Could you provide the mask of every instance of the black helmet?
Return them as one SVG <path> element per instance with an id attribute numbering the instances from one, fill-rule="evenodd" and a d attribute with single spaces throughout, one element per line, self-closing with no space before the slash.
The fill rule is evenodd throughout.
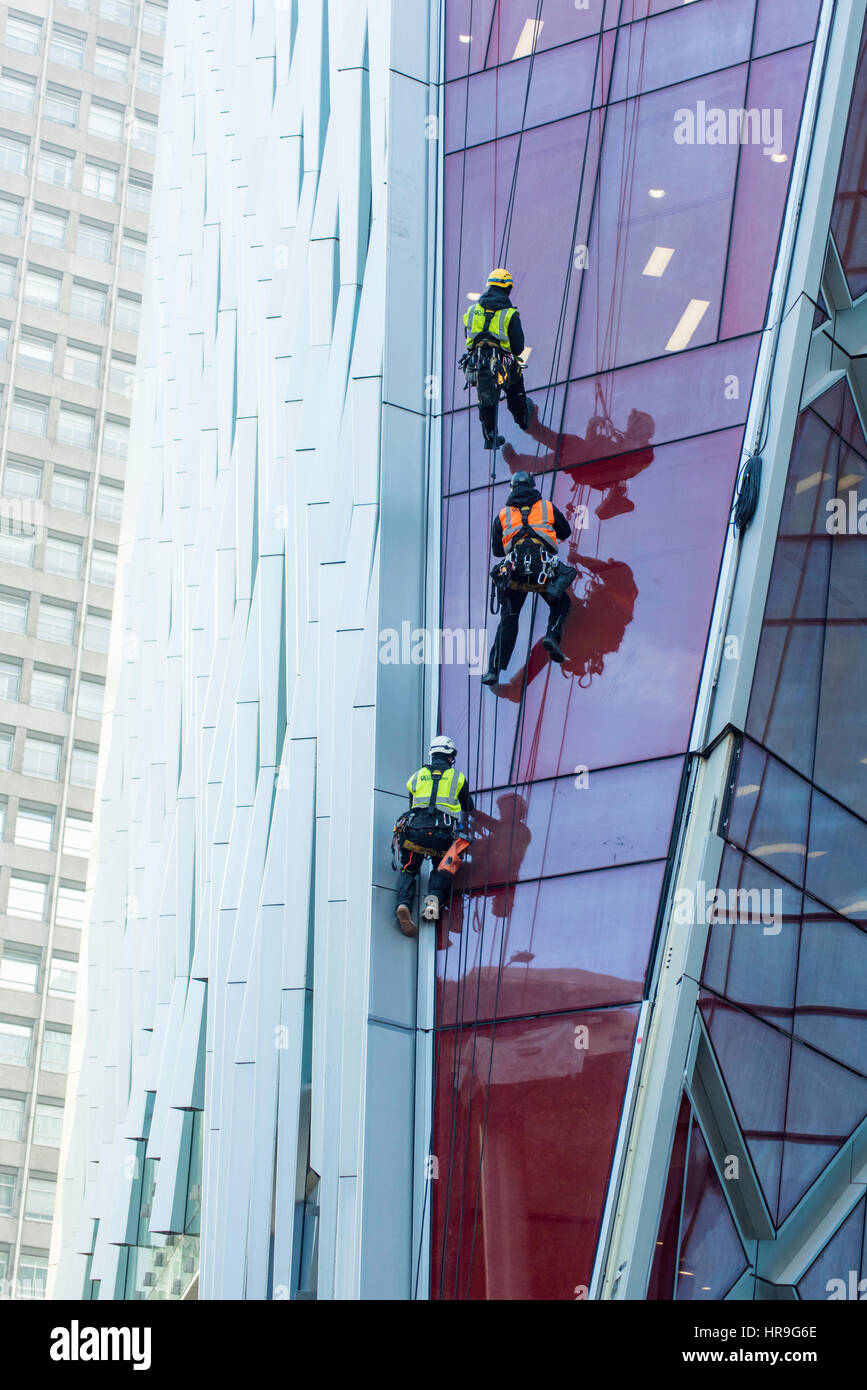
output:
<path id="1" fill-rule="evenodd" d="M 512 488 L 522 487 L 535 487 L 533 478 L 530 473 L 524 470 L 516 471 L 512 476 L 511 481 Z"/>

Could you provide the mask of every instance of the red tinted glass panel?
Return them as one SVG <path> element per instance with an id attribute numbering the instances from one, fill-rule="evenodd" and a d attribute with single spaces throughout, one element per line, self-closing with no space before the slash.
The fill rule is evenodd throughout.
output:
<path id="1" fill-rule="evenodd" d="M 630 496 L 629 481 L 652 462 L 653 451 L 665 444 L 742 425 L 746 416 L 758 342 L 753 336 L 571 383 L 564 396 L 563 388 L 539 389 L 532 360 L 527 372 L 527 388 L 540 410 L 528 433 L 518 430 L 505 408 L 500 411 L 498 424 L 507 441 L 497 468 L 501 478 L 522 468 L 538 475 L 560 469 L 590 489 L 589 512 L 591 523 L 607 489 L 621 484 Z M 447 491 L 454 492 L 489 484 L 491 456 L 484 450 L 475 408 L 446 418 Z M 694 446 L 700 452 L 704 446 L 700 438 Z"/>
<path id="2" fill-rule="evenodd" d="M 472 850 L 454 882 L 461 892 L 481 891 L 518 881 L 667 857 L 675 802 L 683 766 L 682 758 L 604 770 L 587 778 L 571 776 L 557 781 L 538 781 L 518 791 L 507 789 L 477 794 Z M 627 805 L 631 812 L 627 819 L 622 812 Z"/>
<path id="3" fill-rule="evenodd" d="M 636 510 L 605 521 L 575 532 L 567 554 L 579 571 L 562 640 L 566 663 L 555 670 L 541 647 L 545 616 L 538 611 L 531 631 L 532 602 L 525 603 L 515 654 L 494 694 L 459 666 L 442 667 L 442 720 L 464 748 L 468 739 L 478 750 L 476 786 L 513 784 L 568 772 L 580 764 L 597 767 L 674 754 L 686 747 L 739 450 L 740 430 L 655 449 L 653 463 L 630 480 L 629 491 Z M 492 501 L 480 492 L 446 503 L 443 627 L 496 630 L 487 610 L 487 575 Z M 556 478 L 553 501 L 579 521 L 592 504 L 593 489 L 563 473 Z M 494 489 L 493 507 L 504 505 L 506 486 Z M 523 714 L 519 721 L 519 703 L 524 690 Z"/>
<path id="4" fill-rule="evenodd" d="M 441 1299 L 570 1300 L 587 1295 L 637 1022 L 636 1007 L 513 1022 L 458 1032 L 444 1029 L 437 1034 L 437 1077 L 433 1152 L 439 1162 L 439 1177 L 433 1184 L 432 1297 Z"/>
<path id="5" fill-rule="evenodd" d="M 462 904 L 463 928 L 458 938 L 454 933 L 454 907 L 448 914 L 449 948 L 437 955 L 440 978 L 438 1024 L 509 1017 L 633 1002 L 641 999 L 665 863 L 650 864 L 492 887 L 485 892 L 469 894 Z"/>

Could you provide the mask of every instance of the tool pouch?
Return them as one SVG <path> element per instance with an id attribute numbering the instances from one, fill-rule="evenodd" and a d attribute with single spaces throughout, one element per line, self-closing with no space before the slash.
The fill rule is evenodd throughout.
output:
<path id="1" fill-rule="evenodd" d="M 556 600 L 562 598 L 570 588 L 577 575 L 577 569 L 560 562 L 554 572 L 545 584 L 544 590 L 548 597 Z"/>

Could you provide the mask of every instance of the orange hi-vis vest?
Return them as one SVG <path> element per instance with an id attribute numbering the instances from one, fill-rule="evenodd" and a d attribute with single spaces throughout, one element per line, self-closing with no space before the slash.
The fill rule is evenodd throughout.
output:
<path id="1" fill-rule="evenodd" d="M 505 506 L 499 513 L 504 551 L 508 553 L 517 538 L 530 532 L 556 551 L 557 543 L 553 504 L 548 500 L 539 499 L 530 507 Z"/>

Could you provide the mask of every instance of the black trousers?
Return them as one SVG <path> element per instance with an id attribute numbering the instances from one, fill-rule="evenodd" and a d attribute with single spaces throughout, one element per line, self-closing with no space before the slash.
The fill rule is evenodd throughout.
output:
<path id="1" fill-rule="evenodd" d="M 486 439 L 495 434 L 499 388 L 490 361 L 490 355 L 481 350 L 477 388 L 479 416 Z M 503 387 L 507 405 L 516 423 L 521 429 L 525 429 L 528 422 L 528 408 L 522 372 L 517 363 L 513 363 Z"/>
<path id="2" fill-rule="evenodd" d="M 430 858 L 433 866 L 429 879 L 428 892 L 436 896 L 441 908 L 447 902 L 454 879 L 450 874 L 440 871 L 439 865 L 453 842 L 457 831 L 416 831 L 408 830 L 402 838 L 400 844 L 401 871 L 396 896 L 396 906 L 406 905 L 411 911 L 415 900 L 419 873 L 425 858 Z M 423 847 L 424 852 L 408 846 L 406 842 Z"/>
<path id="3" fill-rule="evenodd" d="M 513 653 L 518 634 L 520 613 L 528 594 L 523 590 L 507 588 L 501 591 L 500 622 L 489 660 L 489 671 L 497 673 L 507 667 Z M 557 599 L 551 598 L 543 589 L 539 595 L 549 606 L 549 615 L 546 634 L 559 644 L 566 616 L 571 604 L 571 597 L 568 591 Z"/>

